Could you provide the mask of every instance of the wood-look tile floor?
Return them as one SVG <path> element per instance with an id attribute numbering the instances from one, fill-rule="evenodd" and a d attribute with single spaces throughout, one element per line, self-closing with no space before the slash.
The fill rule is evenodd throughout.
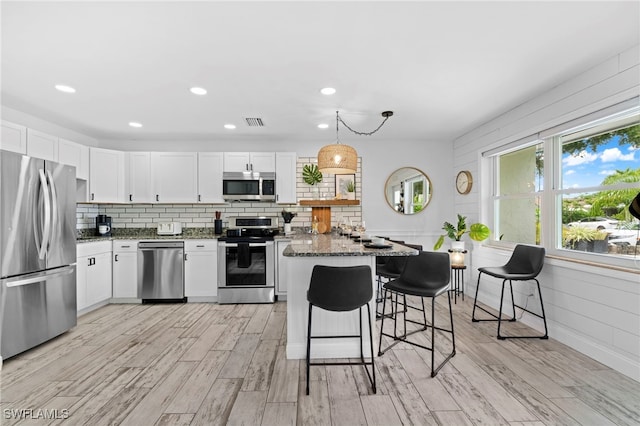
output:
<path id="1" fill-rule="evenodd" d="M 398 425 L 640 425 L 640 384 L 553 340 L 496 340 L 496 323 L 470 323 L 472 298 L 454 305 L 457 354 L 434 379 L 429 376 L 430 352 L 401 343 L 376 360 L 379 393 L 373 395 L 361 366 L 312 367 L 310 396 L 304 395 L 305 361 L 285 359 L 286 304 L 254 305 L 183 304 L 179 305 L 108 305 L 81 317 L 77 327 L 56 339 L 4 362 L 1 373 L 0 424 L 109 425 L 213 425 L 217 424 L 272 425 Z M 436 324 L 447 324 L 448 314 L 442 296 L 436 307 Z M 450 350 L 450 337 L 436 335 L 437 357 Z M 517 323 L 508 323 L 509 327 L 524 327 Z M 417 337 L 429 345 L 426 335 Z"/>

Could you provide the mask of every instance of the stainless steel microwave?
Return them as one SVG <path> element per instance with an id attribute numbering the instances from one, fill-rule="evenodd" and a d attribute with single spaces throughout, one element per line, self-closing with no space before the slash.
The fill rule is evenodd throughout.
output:
<path id="1" fill-rule="evenodd" d="M 225 172 L 223 175 L 223 198 L 228 201 L 276 201 L 275 188 L 275 173 L 271 172 L 262 173 L 252 172 Z"/>

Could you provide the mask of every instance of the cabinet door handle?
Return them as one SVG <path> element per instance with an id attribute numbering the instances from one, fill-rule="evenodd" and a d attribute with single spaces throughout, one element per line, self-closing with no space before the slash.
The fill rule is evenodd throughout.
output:
<path id="1" fill-rule="evenodd" d="M 185 253 L 184 256 L 184 260 L 187 261 L 188 260 L 187 255 L 187 253 Z"/>
<path id="2" fill-rule="evenodd" d="M 92 193 L 91 194 L 91 201 L 93 201 L 95 197 L 94 195 L 96 194 Z"/>
<path id="3" fill-rule="evenodd" d="M 159 201 L 159 194 L 156 194 L 156 201 Z"/>
<path id="4" fill-rule="evenodd" d="M 279 194 L 276 194 L 276 201 L 279 201 Z"/>
<path id="5" fill-rule="evenodd" d="M 130 245 L 122 245 L 121 248 L 130 248 Z"/>
<path id="6" fill-rule="evenodd" d="M 132 199 L 132 194 L 130 194 L 129 196 L 129 200 L 131 203 Z"/>
<path id="7" fill-rule="evenodd" d="M 245 165 L 245 168 L 248 172 L 249 170 L 249 165 L 247 162 Z"/>
<path id="8" fill-rule="evenodd" d="M 201 202 L 201 196 L 199 193 L 198 198 L 198 202 Z"/>
<path id="9" fill-rule="evenodd" d="M 114 262 L 115 260 L 117 263 L 118 259 L 118 254 L 115 254 L 114 258 Z"/>
<path id="10" fill-rule="evenodd" d="M 196 247 L 201 248 L 206 247 L 203 245 L 196 245 Z"/>

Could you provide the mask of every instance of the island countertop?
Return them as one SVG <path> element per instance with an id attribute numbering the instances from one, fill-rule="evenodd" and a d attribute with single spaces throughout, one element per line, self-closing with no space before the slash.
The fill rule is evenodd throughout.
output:
<path id="1" fill-rule="evenodd" d="M 315 235 L 305 234 L 302 235 L 298 234 L 291 237 L 291 242 L 285 249 L 282 254 L 286 257 L 317 257 L 340 256 L 408 256 L 417 255 L 418 251 L 412 248 L 385 240 L 385 244 L 392 246 L 388 248 L 368 248 L 361 244 L 345 237 L 333 236 L 329 234 L 319 234 Z"/>

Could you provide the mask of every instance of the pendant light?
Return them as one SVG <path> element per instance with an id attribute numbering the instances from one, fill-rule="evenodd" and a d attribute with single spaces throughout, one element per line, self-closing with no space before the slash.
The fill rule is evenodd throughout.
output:
<path id="1" fill-rule="evenodd" d="M 355 149 L 349 145 L 341 144 L 339 140 L 339 123 L 341 122 L 352 132 L 359 135 L 371 135 L 379 130 L 389 117 L 393 115 L 393 112 L 389 111 L 382 112 L 382 116 L 386 118 L 374 131 L 365 133 L 356 131 L 350 128 L 340 117 L 338 111 L 336 111 L 336 143 L 325 146 L 321 148 L 317 155 L 318 161 L 318 168 L 320 172 L 331 174 L 345 174 L 356 173 L 357 169 L 357 153 Z"/>

